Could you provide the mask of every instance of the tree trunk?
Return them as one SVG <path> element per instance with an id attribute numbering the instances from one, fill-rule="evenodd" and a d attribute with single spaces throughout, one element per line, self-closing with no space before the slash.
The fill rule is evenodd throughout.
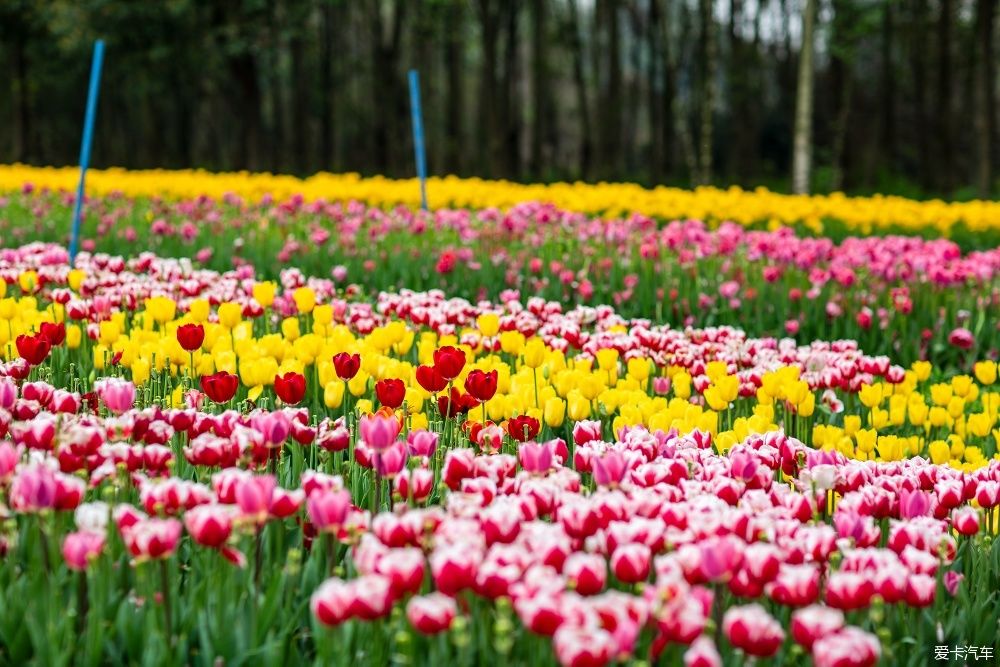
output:
<path id="1" fill-rule="evenodd" d="M 319 120 L 319 154 L 318 165 L 320 170 L 333 171 L 334 167 L 333 109 L 335 97 L 332 65 L 333 67 L 334 20 L 332 3 L 323 2 L 320 10 L 319 63 L 319 102 L 318 106 Z"/>
<path id="2" fill-rule="evenodd" d="M 914 86 L 916 98 L 915 112 L 916 120 L 915 128 L 917 147 L 919 184 L 926 192 L 931 186 L 931 137 L 928 107 L 927 38 L 927 0 L 914 0 L 912 14 L 914 23 L 910 47 L 914 77 Z"/>
<path id="3" fill-rule="evenodd" d="M 661 69 L 665 64 L 663 60 L 660 11 L 659 0 L 650 0 L 647 28 L 647 38 L 649 45 L 650 62 L 647 71 L 647 80 L 649 136 L 649 164 L 651 181 L 655 186 L 663 180 L 663 120 L 664 112 L 661 85 Z"/>
<path id="4" fill-rule="evenodd" d="M 713 174 L 713 118 L 715 98 L 716 55 L 715 34 L 715 25 L 712 0 L 700 0 L 701 42 L 702 53 L 701 64 L 702 75 L 701 83 L 699 147 L 699 167 L 698 184 L 703 185 L 711 185 Z"/>
<path id="5" fill-rule="evenodd" d="M 978 196 L 983 199 L 990 199 L 993 182 L 993 155 L 996 137 L 996 117 L 995 68 L 996 56 L 993 46 L 994 23 L 997 0 L 978 0 L 977 6 L 976 23 L 977 47 L 978 57 L 975 62 L 977 67 L 976 102 L 976 141 L 977 149 L 976 184 Z"/>
<path id="6" fill-rule="evenodd" d="M 13 152 L 15 162 L 29 162 L 31 153 L 31 105 L 28 75 L 28 61 L 24 39 L 17 37 L 14 41 L 13 58 L 14 88 L 16 92 L 16 102 L 14 140 Z"/>
<path id="7" fill-rule="evenodd" d="M 500 106 L 502 114 L 502 145 L 507 148 L 502 152 L 505 178 L 519 178 L 522 167 L 522 149 L 521 142 L 522 120 L 522 107 L 517 76 L 519 69 L 518 48 L 519 42 L 518 29 L 519 25 L 518 16 L 520 5 L 519 0 L 509 0 L 505 3 L 506 23 L 504 51 L 504 66 L 501 87 L 503 98 Z"/>
<path id="8" fill-rule="evenodd" d="M 897 74 L 893 66 L 894 4 L 893 0 L 887 0 L 884 5 L 883 14 L 881 44 L 881 62 L 882 66 L 881 83 L 881 109 L 882 113 L 880 126 L 881 148 L 881 157 L 886 170 L 891 173 L 895 162 L 894 158 L 896 150 L 895 125 L 896 121 L 895 102 L 895 81 Z"/>
<path id="9" fill-rule="evenodd" d="M 501 131 L 498 125 L 498 112 L 497 105 L 499 84 L 497 70 L 499 43 L 499 8 L 493 0 L 478 0 L 478 12 L 481 29 L 482 47 L 482 72 L 480 78 L 479 113 L 479 138 L 486 150 L 480 151 L 481 159 L 480 172 L 486 177 L 493 177 L 499 170 L 497 166 L 502 145 Z"/>
<path id="10" fill-rule="evenodd" d="M 797 91 L 793 148 L 793 164 L 792 185 L 794 193 L 807 194 L 810 190 L 812 150 L 812 116 L 814 73 L 813 66 L 814 31 L 816 0 L 806 0 L 806 7 L 803 19 L 803 39 L 799 62 L 799 71 Z"/>
<path id="11" fill-rule="evenodd" d="M 593 148 L 593 138 L 590 109 L 584 66 L 584 57 L 582 41 L 580 34 L 581 27 L 577 5 L 577 0 L 569 0 L 569 39 L 572 58 L 573 79 L 580 119 L 580 167 L 579 178 L 586 179 L 590 177 Z"/>
<path id="12" fill-rule="evenodd" d="M 622 90 L 623 86 L 619 15 L 619 0 L 599 0 L 599 5 L 604 9 L 603 22 L 607 30 L 606 55 L 603 92 L 599 112 L 601 123 L 599 129 L 602 167 L 601 174 L 603 178 L 621 179 L 622 131 Z"/>
<path id="13" fill-rule="evenodd" d="M 936 163 L 939 167 L 937 184 L 943 194 L 949 194 L 953 187 L 953 168 L 952 123 L 953 93 L 951 54 L 953 0 L 941 0 L 941 7 L 938 22 L 938 76 L 937 83 L 936 118 L 938 147 Z"/>
<path id="14" fill-rule="evenodd" d="M 546 124 L 548 117 L 548 98 L 549 88 L 546 55 L 546 21 L 544 0 L 532 0 L 531 13 L 533 21 L 532 40 L 532 97 L 533 109 L 531 138 L 530 173 L 534 179 L 541 180 L 546 161 L 543 152 L 547 133 Z"/>
<path id="15" fill-rule="evenodd" d="M 449 173 L 460 174 L 464 172 L 464 158 L 465 152 L 463 143 L 464 99 L 462 83 L 463 58 L 462 41 L 462 19 L 463 3 L 458 0 L 449 4 L 445 18 L 446 33 L 445 50 L 446 75 L 447 79 L 446 108 L 445 168 Z"/>

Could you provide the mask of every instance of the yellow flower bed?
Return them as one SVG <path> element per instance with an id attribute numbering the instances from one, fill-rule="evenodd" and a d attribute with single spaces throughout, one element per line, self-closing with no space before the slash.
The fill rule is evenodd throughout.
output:
<path id="1" fill-rule="evenodd" d="M 649 189 L 633 184 L 613 184 L 557 183 L 549 185 L 527 185 L 508 182 L 446 176 L 427 180 L 430 207 L 505 208 L 524 201 L 543 200 L 565 209 L 612 216 L 637 212 L 666 219 L 685 218 L 734 221 L 745 225 L 763 221 L 773 225 L 802 223 L 820 233 L 824 219 L 838 219 L 855 233 L 865 234 L 877 229 L 896 228 L 906 230 L 934 229 L 946 237 L 955 224 L 962 223 L 974 232 L 1000 228 L 1000 202 L 980 201 L 950 203 L 938 200 L 918 201 L 894 196 L 848 197 L 841 193 L 807 196 L 777 194 L 760 187 L 755 190 L 707 188 L 687 190 L 663 186 Z M 252 200 L 268 194 L 280 199 L 299 194 L 308 199 L 355 199 L 375 206 L 420 205 L 417 179 L 363 178 L 356 174 L 317 174 L 307 179 L 263 173 L 210 173 L 198 170 L 130 170 L 114 169 L 88 171 L 88 193 L 102 195 L 117 191 L 132 196 L 195 197 L 201 195 L 217 197 L 230 192 Z M 77 182 L 79 169 L 0 165 L 0 191 L 14 191 L 29 182 L 38 187 L 73 190 Z"/>

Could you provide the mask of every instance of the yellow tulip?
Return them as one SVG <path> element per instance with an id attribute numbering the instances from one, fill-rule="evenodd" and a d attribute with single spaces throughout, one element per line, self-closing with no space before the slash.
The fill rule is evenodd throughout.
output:
<path id="1" fill-rule="evenodd" d="M 545 423 L 551 428 L 560 428 L 564 422 L 567 410 L 567 404 L 561 399 L 556 397 L 552 397 L 545 401 L 543 414 Z"/>
<path id="2" fill-rule="evenodd" d="M 237 302 L 226 302 L 219 305 L 217 310 L 218 314 L 219 323 L 226 328 L 231 330 L 239 324 L 242 318 L 242 307 Z"/>
<path id="3" fill-rule="evenodd" d="M 997 379 L 997 374 L 998 368 L 997 363 L 989 360 L 977 362 L 974 366 L 974 373 L 978 381 L 983 385 L 989 386 L 995 383 Z"/>
<path id="4" fill-rule="evenodd" d="M 293 298 L 299 313 L 306 314 L 311 313 L 316 304 L 316 296 L 314 291 L 308 287 L 298 287 L 293 293 Z"/>
<path id="5" fill-rule="evenodd" d="M 344 383 L 338 379 L 327 383 L 324 388 L 324 404 L 329 409 L 336 409 L 340 408 L 343 402 L 344 394 Z"/>
<path id="6" fill-rule="evenodd" d="M 478 328 L 481 334 L 485 337 L 492 338 L 498 334 L 500 325 L 499 316 L 493 313 L 485 313 L 478 316 L 476 322 Z"/>
<path id="7" fill-rule="evenodd" d="M 252 295 L 259 305 L 265 308 L 270 307 L 273 303 L 277 287 L 276 283 L 272 281 L 254 283 L 252 290 Z"/>

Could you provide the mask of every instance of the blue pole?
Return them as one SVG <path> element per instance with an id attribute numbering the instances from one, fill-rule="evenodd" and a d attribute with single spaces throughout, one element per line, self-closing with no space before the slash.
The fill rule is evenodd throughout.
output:
<path id="1" fill-rule="evenodd" d="M 84 198 L 85 178 L 89 164 L 98 96 L 100 79 L 104 53 L 104 40 L 97 40 L 94 45 L 82 141 L 80 155 L 80 174 L 74 207 L 72 222 L 72 233 L 69 249 L 70 265 L 74 261 L 78 248 L 82 208 Z"/>
<path id="2" fill-rule="evenodd" d="M 421 204 L 423 211 L 428 209 L 426 189 L 426 160 L 419 85 L 419 74 L 415 69 L 408 72 L 413 135 L 417 174 L 420 182 Z"/>

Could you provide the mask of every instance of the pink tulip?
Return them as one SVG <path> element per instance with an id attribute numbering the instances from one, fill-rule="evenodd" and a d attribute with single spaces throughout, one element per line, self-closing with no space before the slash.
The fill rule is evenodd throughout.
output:
<path id="1" fill-rule="evenodd" d="M 553 638 L 553 644 L 558 661 L 562 667 L 593 667 L 607 664 L 613 658 L 617 646 L 613 637 L 606 631 L 599 628 L 587 628 L 566 624 L 556 631 Z"/>
<path id="2" fill-rule="evenodd" d="M 131 382 L 120 378 L 108 377 L 94 383 L 95 392 L 111 413 L 118 415 L 123 414 L 133 407 L 135 400 L 135 385 Z"/>
<path id="3" fill-rule="evenodd" d="M 168 558 L 175 550 L 181 535 L 182 526 L 179 520 L 172 519 L 143 519 L 131 526 L 122 529 L 121 534 L 126 546 L 133 557 L 139 561 L 151 559 L 159 559 Z"/>
<path id="4" fill-rule="evenodd" d="M 624 456 L 618 450 L 609 450 L 599 457 L 595 457 L 592 461 L 594 480 L 599 486 L 604 486 L 612 488 L 616 488 L 623 480 L 628 469 Z"/>
<path id="5" fill-rule="evenodd" d="M 563 573 L 572 589 L 581 595 L 596 595 L 604 589 L 607 577 L 607 566 L 604 558 L 599 555 L 578 552 L 571 555 L 565 562 L 563 568 Z"/>
<path id="6" fill-rule="evenodd" d="M 535 474 L 541 474 L 546 472 L 552 467 L 553 459 L 553 454 L 552 450 L 548 445 L 530 441 L 522 443 L 519 447 L 518 453 L 519 461 L 523 469 L 527 472 Z"/>
<path id="7" fill-rule="evenodd" d="M 362 441 L 374 450 L 379 451 L 386 449 L 395 441 L 401 431 L 401 422 L 394 416 L 388 416 L 378 413 L 363 416 L 359 422 L 359 433 Z"/>
<path id="8" fill-rule="evenodd" d="M 309 494 L 306 504 L 309 518 L 318 531 L 338 534 L 347 517 L 351 504 L 351 497 L 349 491 L 342 490 L 317 490 Z"/>
<path id="9" fill-rule="evenodd" d="M 630 584 L 645 580 L 649 576 L 651 561 L 651 551 L 649 547 L 643 544 L 633 543 L 619 546 L 612 555 L 610 562 L 611 569 L 617 579 L 625 583 Z"/>
<path id="10" fill-rule="evenodd" d="M 382 450 L 375 458 L 375 465 L 376 471 L 380 477 L 391 480 L 404 469 L 407 459 L 407 448 L 405 443 L 399 441 L 395 441 L 388 447 Z"/>
<path id="11" fill-rule="evenodd" d="M 103 534 L 84 531 L 77 531 L 66 535 L 62 545 L 62 553 L 68 567 L 76 571 L 84 571 L 92 561 L 99 557 L 105 543 L 105 538 Z"/>

